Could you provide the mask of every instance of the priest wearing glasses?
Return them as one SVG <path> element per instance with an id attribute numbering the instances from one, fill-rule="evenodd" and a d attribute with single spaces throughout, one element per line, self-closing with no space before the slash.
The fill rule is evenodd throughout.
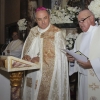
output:
<path id="1" fill-rule="evenodd" d="M 75 64 L 73 68 L 70 67 L 70 75 L 77 71 L 78 71 L 79 75 L 78 80 L 79 81 L 78 84 L 78 100 L 100 100 L 100 27 L 99 25 L 95 23 L 95 18 L 92 12 L 86 9 L 87 10 L 84 10 L 80 11 L 77 17 L 78 19 L 79 25 L 83 32 L 80 34 L 76 41 L 74 49 L 74 52 L 79 51 L 87 57 L 87 62 L 81 61 L 82 60 L 77 60 L 70 55 L 68 53 L 67 55 L 69 62 L 73 62 L 74 60 Z"/>

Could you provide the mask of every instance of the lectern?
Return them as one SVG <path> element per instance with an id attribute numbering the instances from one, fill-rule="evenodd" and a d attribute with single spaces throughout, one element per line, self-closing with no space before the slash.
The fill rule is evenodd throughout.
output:
<path id="1" fill-rule="evenodd" d="M 11 92 L 11 100 L 22 100 L 21 97 L 21 88 L 23 76 L 24 71 L 27 70 L 35 70 L 40 69 L 40 63 L 32 63 L 18 58 L 11 56 L 0 56 L 0 69 L 5 71 L 9 73 L 10 77 Z M 2 81 L 1 79 L 0 81 Z"/>

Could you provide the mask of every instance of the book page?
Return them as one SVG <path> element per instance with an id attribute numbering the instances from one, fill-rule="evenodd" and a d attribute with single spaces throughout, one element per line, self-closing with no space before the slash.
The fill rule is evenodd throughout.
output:
<path id="1" fill-rule="evenodd" d="M 88 61 L 87 57 L 82 54 L 81 55 L 77 53 L 73 52 L 73 50 L 63 49 L 60 50 L 65 53 L 65 52 L 72 56 L 77 60 L 84 61 L 82 62 L 87 62 Z"/>

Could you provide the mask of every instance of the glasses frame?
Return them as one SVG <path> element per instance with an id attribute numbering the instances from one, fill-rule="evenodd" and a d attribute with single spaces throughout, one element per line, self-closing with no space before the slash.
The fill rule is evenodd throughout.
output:
<path id="1" fill-rule="evenodd" d="M 91 16 L 91 15 L 87 17 L 77 22 L 82 23 Z"/>

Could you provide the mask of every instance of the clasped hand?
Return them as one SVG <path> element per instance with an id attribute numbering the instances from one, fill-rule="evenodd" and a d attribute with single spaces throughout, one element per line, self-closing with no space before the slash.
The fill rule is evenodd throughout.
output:
<path id="1" fill-rule="evenodd" d="M 39 57 L 36 57 L 32 58 L 28 55 L 26 55 L 21 59 L 32 62 L 34 63 L 39 62 Z"/>
<path id="2" fill-rule="evenodd" d="M 77 60 L 72 56 L 67 53 L 68 54 L 66 54 L 69 62 L 74 62 L 76 60 L 80 67 L 85 68 L 83 69 L 88 69 L 92 68 L 91 64 L 89 60 L 87 62 L 83 62 L 79 60 Z"/>

